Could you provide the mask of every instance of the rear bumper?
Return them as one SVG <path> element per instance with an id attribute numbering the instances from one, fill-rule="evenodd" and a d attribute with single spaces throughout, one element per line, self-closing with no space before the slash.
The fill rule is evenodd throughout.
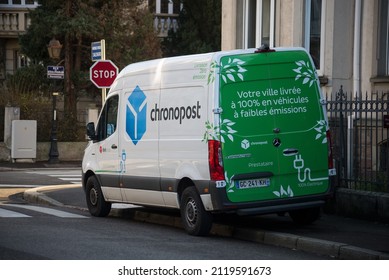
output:
<path id="1" fill-rule="evenodd" d="M 250 208 L 239 209 L 235 212 L 239 215 L 250 215 L 267 214 L 272 213 L 285 212 L 294 210 L 310 208 L 319 207 L 323 206 L 325 204 L 325 200 L 316 200 L 314 201 L 303 202 L 297 203 L 291 203 L 284 205 L 280 205 L 266 206 Z"/>
<path id="2" fill-rule="evenodd" d="M 303 209 L 323 206 L 327 200 L 331 198 L 333 194 L 333 190 L 331 187 L 326 193 L 297 197 L 276 199 L 263 201 L 258 201 L 235 203 L 228 200 L 225 188 L 210 187 L 213 207 L 214 212 L 233 212 L 239 215 L 249 215 L 266 214 L 284 212 L 301 209 Z"/>

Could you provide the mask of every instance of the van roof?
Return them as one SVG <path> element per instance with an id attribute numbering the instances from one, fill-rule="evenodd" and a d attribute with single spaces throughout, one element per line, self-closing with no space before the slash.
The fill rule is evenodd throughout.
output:
<path id="1" fill-rule="evenodd" d="M 158 73 L 162 66 L 167 67 L 170 65 L 180 68 L 180 64 L 183 67 L 189 63 L 194 64 L 192 63 L 209 62 L 212 60 L 218 60 L 222 57 L 225 56 L 243 54 L 254 53 L 258 48 L 251 48 L 249 49 L 240 49 L 225 51 L 212 52 L 208 53 L 179 56 L 174 57 L 162 58 L 134 63 L 130 64 L 121 70 L 111 87 L 111 91 L 115 89 L 119 80 L 126 76 L 131 75 L 138 73 L 146 74 L 147 73 L 153 74 Z M 307 51 L 303 48 L 299 47 L 276 47 L 278 48 L 273 48 L 276 52 L 287 51 Z"/>

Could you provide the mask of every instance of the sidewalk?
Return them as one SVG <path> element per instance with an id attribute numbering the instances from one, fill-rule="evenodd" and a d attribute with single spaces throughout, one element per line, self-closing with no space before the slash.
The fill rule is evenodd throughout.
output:
<path id="1" fill-rule="evenodd" d="M 254 242 L 304 251 L 338 259 L 389 260 L 389 224 L 380 223 L 331 215 L 324 214 L 322 218 L 312 225 L 301 227 L 294 225 L 288 216 L 267 215 L 254 217 L 238 217 L 234 215 L 224 215 L 216 217 L 212 234 L 220 236 L 230 237 Z M 24 192 L 24 199 L 32 203 L 74 208 L 86 211 L 85 195 L 80 185 L 69 185 L 47 186 L 28 190 Z M 145 208 L 131 205 L 124 209 L 122 204 L 114 204 L 110 215 L 130 218 L 139 221 L 166 225 L 182 228 L 179 212 L 150 210 Z M 0 171 L 6 172 L 8 170 L 42 168 L 77 168 L 81 166 L 81 162 L 62 162 L 58 164 L 50 164 L 44 162 L 36 163 L 0 163 Z"/>

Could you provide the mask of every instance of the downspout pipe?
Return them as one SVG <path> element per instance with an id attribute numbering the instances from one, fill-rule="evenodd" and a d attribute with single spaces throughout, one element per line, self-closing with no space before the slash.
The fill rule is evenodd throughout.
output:
<path id="1" fill-rule="evenodd" d="M 362 9 L 362 0 L 355 0 L 354 21 L 354 30 L 353 53 L 353 96 L 355 101 L 361 101 L 361 85 L 360 81 L 361 65 L 360 59 L 361 60 L 361 23 L 362 17 L 361 13 Z M 354 178 L 354 160 L 354 142 L 353 144 L 354 136 L 354 120 L 358 120 L 360 117 L 359 106 L 357 105 L 356 110 L 353 114 L 348 116 L 347 147 L 347 178 Z"/>
<path id="2" fill-rule="evenodd" d="M 353 82 L 354 100 L 361 100 L 361 86 L 360 82 L 361 64 L 360 60 L 361 60 L 360 56 L 361 52 L 361 20 L 362 0 L 355 0 L 354 22 L 354 26 L 353 57 Z"/>

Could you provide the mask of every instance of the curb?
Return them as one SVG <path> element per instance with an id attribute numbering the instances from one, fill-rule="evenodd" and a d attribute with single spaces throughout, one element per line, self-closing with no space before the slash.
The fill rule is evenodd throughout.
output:
<path id="1" fill-rule="evenodd" d="M 65 207 L 74 208 L 74 207 L 66 205 L 58 201 L 51 198 L 43 193 L 41 192 L 48 191 L 52 191 L 64 189 L 74 188 L 78 188 L 82 185 L 76 184 L 70 184 L 66 185 L 61 185 L 45 186 L 29 189 L 23 192 L 23 199 L 29 202 L 51 206 Z"/>
<path id="2" fill-rule="evenodd" d="M 275 246 L 312 253 L 336 259 L 353 260 L 389 260 L 389 255 L 381 252 L 350 245 L 342 243 L 306 237 L 285 233 L 237 227 L 221 224 L 214 223 L 211 230 L 211 234 L 214 235 L 233 238 L 246 241 Z M 133 208 L 128 209 L 113 208 L 110 213 L 110 216 L 119 217 L 126 217 L 137 221 L 170 226 L 183 229 L 180 216 L 174 217 L 167 215 L 137 210 Z M 53 206 L 75 208 L 75 207 L 64 204 L 53 199 L 42 193 L 43 191 L 58 190 L 68 188 L 77 188 L 81 185 L 72 184 L 70 185 L 65 185 L 47 186 L 26 190 L 23 195 L 24 199 L 29 202 Z M 83 208 L 78 208 L 81 210 L 87 210 Z"/>

